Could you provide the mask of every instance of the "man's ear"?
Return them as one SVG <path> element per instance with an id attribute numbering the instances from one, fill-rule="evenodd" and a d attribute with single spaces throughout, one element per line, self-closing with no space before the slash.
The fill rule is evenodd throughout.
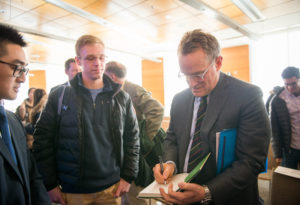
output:
<path id="1" fill-rule="evenodd" d="M 80 57 L 76 56 L 75 59 L 75 60 L 77 64 L 77 65 L 82 66 Z"/>
<path id="2" fill-rule="evenodd" d="M 220 70 L 222 66 L 222 62 L 223 58 L 222 56 L 218 56 L 216 59 L 216 68 L 218 72 Z"/>

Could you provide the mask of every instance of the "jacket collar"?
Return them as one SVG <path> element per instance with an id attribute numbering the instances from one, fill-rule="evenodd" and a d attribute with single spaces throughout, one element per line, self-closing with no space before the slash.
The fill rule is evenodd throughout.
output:
<path id="1" fill-rule="evenodd" d="M 103 85 L 104 83 L 103 91 L 106 92 L 112 92 L 114 97 L 121 89 L 121 85 L 117 83 L 113 82 L 109 76 L 105 74 L 103 74 Z M 81 87 L 85 89 L 86 89 L 83 84 L 82 77 L 82 73 L 78 73 L 70 82 L 70 85 L 76 89 L 79 89 L 77 88 Z"/>

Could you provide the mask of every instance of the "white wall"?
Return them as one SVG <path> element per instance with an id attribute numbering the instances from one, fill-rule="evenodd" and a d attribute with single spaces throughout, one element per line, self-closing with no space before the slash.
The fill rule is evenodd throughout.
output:
<path id="1" fill-rule="evenodd" d="M 127 80 L 137 84 L 140 85 L 142 85 L 142 76 L 141 61 L 142 61 L 141 57 L 129 54 L 111 50 L 108 49 L 107 51 L 107 55 L 108 57 L 107 62 L 112 61 L 116 61 L 120 62 L 125 65 L 125 66 L 127 69 Z"/>
<path id="2" fill-rule="evenodd" d="M 263 36 L 263 37 L 256 41 L 251 42 L 250 47 L 250 59 L 251 65 L 250 69 L 251 77 L 251 82 L 259 86 L 263 90 L 264 96 L 264 101 L 268 98 L 270 89 L 271 91 L 275 85 L 283 86 L 283 82 L 281 76 L 282 71 L 288 66 L 300 67 L 300 29 L 296 30 L 292 30 Z"/>
<path id="3" fill-rule="evenodd" d="M 185 79 L 179 79 L 178 77 L 178 73 L 180 69 L 178 63 L 177 52 L 175 49 L 174 52 L 170 52 L 165 54 L 163 58 L 164 58 L 164 95 L 165 107 L 164 112 L 165 110 L 165 116 L 170 116 L 170 110 L 172 101 L 175 94 L 178 93 L 188 87 L 187 83 L 186 83 Z"/>

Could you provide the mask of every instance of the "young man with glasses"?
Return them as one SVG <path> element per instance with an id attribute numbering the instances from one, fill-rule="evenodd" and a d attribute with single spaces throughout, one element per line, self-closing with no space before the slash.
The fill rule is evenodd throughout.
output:
<path id="1" fill-rule="evenodd" d="M 277 90 L 273 97 L 270 101 L 270 110 L 269 108 L 271 122 L 272 132 L 272 146 L 275 160 L 277 164 L 288 168 L 297 169 L 300 162 L 300 111 L 299 107 L 300 103 L 300 90 L 299 73 L 299 69 L 295 67 L 288 67 L 284 69 L 281 76 L 282 76 L 285 86 Z"/>
<path id="2" fill-rule="evenodd" d="M 118 197 L 129 191 L 131 182 L 137 177 L 139 153 L 139 133 L 137 121 L 129 95 L 120 89 L 120 85 L 114 82 L 104 73 L 105 51 L 104 43 L 97 37 L 90 35 L 84 35 L 76 41 L 76 63 L 83 68 L 82 72 L 77 74 L 70 82 L 70 86 L 65 87 L 61 111 L 58 117 L 58 102 L 61 95 L 62 89 L 58 88 L 52 91 L 49 96 L 48 101 L 35 130 L 33 149 L 51 200 L 56 203 L 77 205 L 90 204 L 116 205 Z"/>
<path id="3" fill-rule="evenodd" d="M 21 35 L 14 29 L 5 25 L 0 24 L 0 104 L 0 184 L 0 204 L 12 205 L 17 204 L 23 205 L 28 204 L 50 204 L 50 201 L 43 183 L 41 176 L 38 172 L 35 161 L 27 147 L 26 140 L 26 134 L 22 124 L 15 114 L 4 109 L 2 100 L 14 100 L 17 96 L 21 84 L 25 82 L 25 77 L 28 72 L 24 49 L 23 48 L 26 44 Z"/>
<path id="4" fill-rule="evenodd" d="M 170 123 L 164 145 L 164 171 L 162 175 L 159 163 L 154 168 L 155 180 L 160 183 L 168 182 L 174 173 L 190 172 L 195 166 L 198 159 L 202 160 L 208 153 L 212 153 L 203 168 L 191 183 L 179 183 L 180 192 L 173 191 L 171 184 L 167 194 L 163 189 L 159 190 L 166 201 L 177 204 L 213 204 L 217 205 L 228 204 L 258 205 L 259 201 L 257 177 L 259 173 L 263 171 L 267 153 L 270 135 L 270 127 L 265 107 L 262 98 L 262 91 L 257 87 L 229 76 L 220 71 L 223 59 L 220 55 L 220 47 L 216 38 L 210 34 L 197 30 L 185 33 L 180 43 L 178 53 L 180 71 L 186 78 L 189 88 L 175 95 L 171 105 Z M 216 133 L 230 128 L 235 128 L 237 133 L 235 153 L 236 159 L 230 166 L 216 177 Z"/>

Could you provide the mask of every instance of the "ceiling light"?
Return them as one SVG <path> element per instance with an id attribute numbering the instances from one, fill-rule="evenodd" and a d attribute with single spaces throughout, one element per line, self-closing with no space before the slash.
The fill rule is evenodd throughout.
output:
<path id="1" fill-rule="evenodd" d="M 245 14 L 254 22 L 256 21 L 260 21 L 265 19 L 265 17 L 262 13 L 254 4 L 251 0 L 232 0 L 233 3 Z"/>

